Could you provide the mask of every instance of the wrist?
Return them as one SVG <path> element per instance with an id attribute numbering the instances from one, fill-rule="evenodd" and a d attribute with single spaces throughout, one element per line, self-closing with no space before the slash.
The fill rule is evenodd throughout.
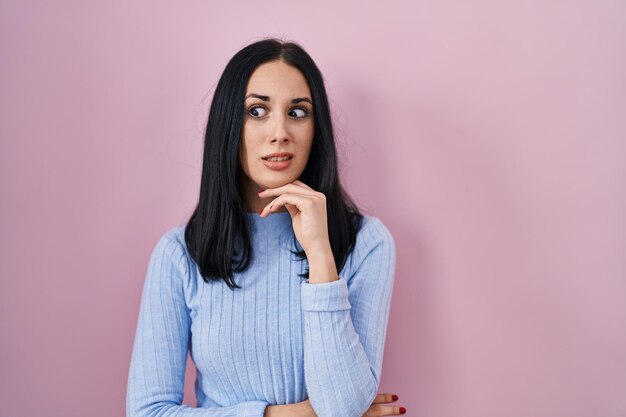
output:
<path id="1" fill-rule="evenodd" d="M 271 405 L 267 406 L 264 413 L 264 417 L 297 417 L 301 414 L 299 412 L 300 408 L 299 406 L 300 402 L 295 404 L 275 405 Z"/>
<path id="2" fill-rule="evenodd" d="M 265 409 L 264 413 L 264 417 L 280 417 L 280 413 L 279 408 L 281 406 L 272 405 L 268 405 Z"/>
<path id="3" fill-rule="evenodd" d="M 330 244 L 321 244 L 306 251 L 306 256 L 309 262 L 314 261 L 321 262 L 329 258 L 334 259 L 334 256 Z"/>
<path id="4" fill-rule="evenodd" d="M 309 278 L 308 282 L 312 284 L 331 282 L 338 279 L 338 274 L 334 258 L 332 254 L 321 256 L 308 258 L 309 270 Z"/>

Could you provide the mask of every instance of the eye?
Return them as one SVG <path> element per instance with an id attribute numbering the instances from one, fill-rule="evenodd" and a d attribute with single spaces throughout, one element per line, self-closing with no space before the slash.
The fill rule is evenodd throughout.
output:
<path id="1" fill-rule="evenodd" d="M 248 108 L 248 113 L 251 117 L 256 118 L 262 118 L 267 112 L 267 108 L 266 110 L 263 106 L 257 105 L 255 105 Z"/>
<path id="2" fill-rule="evenodd" d="M 294 108 L 290 111 L 290 115 L 294 115 L 295 118 L 300 119 L 306 117 L 309 113 L 310 112 L 306 109 L 302 107 L 296 107 L 298 108 Z"/>

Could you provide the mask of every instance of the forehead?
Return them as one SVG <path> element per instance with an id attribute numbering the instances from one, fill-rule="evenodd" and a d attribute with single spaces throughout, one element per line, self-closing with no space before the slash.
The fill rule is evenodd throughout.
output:
<path id="1" fill-rule="evenodd" d="M 246 94 L 251 93 L 263 94 L 271 97 L 276 96 L 310 96 L 310 92 L 308 84 L 302 72 L 298 69 L 281 61 L 271 61 L 263 64 L 257 67 L 253 72 L 248 82 Z"/>

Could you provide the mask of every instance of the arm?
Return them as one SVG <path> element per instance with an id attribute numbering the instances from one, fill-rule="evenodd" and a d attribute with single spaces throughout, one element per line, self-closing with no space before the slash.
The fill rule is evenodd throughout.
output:
<path id="1" fill-rule="evenodd" d="M 353 265 L 351 277 L 339 276 L 338 280 L 316 284 L 306 281 L 301 284 L 302 305 L 304 320 L 304 355 L 305 381 L 311 404 L 318 417 L 361 417 L 373 402 L 379 387 L 385 338 L 394 280 L 396 251 L 393 237 L 380 220 L 372 216 L 359 234 L 358 242 L 353 256 L 358 264 Z"/>
<path id="2" fill-rule="evenodd" d="M 190 317 L 184 295 L 184 284 L 188 277 L 186 256 L 181 244 L 166 234 L 160 239 L 152 253 L 144 285 L 141 302 L 128 379 L 126 405 L 127 417 L 172 417 L 262 417 L 268 403 L 261 401 L 251 401 L 220 408 L 198 408 L 182 405 L 185 368 L 190 341 Z"/>

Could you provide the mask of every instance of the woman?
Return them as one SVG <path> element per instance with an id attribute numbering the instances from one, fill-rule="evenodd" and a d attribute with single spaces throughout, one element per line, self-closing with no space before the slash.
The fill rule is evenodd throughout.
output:
<path id="1" fill-rule="evenodd" d="M 379 416 L 405 413 L 404 408 L 385 404 L 397 400 L 397 395 L 377 394 L 395 269 L 395 245 L 391 234 L 377 217 L 362 215 L 341 188 L 328 102 L 320 72 L 308 54 L 297 44 L 267 38 L 243 48 L 229 61 L 215 90 L 206 130 L 199 203 L 187 224 L 170 229 L 161 237 L 152 254 L 143 291 L 127 386 L 127 416 L 271 417 L 276 416 Z M 182 405 L 185 367 L 188 350 L 197 368 L 195 390 L 199 408 Z"/>

